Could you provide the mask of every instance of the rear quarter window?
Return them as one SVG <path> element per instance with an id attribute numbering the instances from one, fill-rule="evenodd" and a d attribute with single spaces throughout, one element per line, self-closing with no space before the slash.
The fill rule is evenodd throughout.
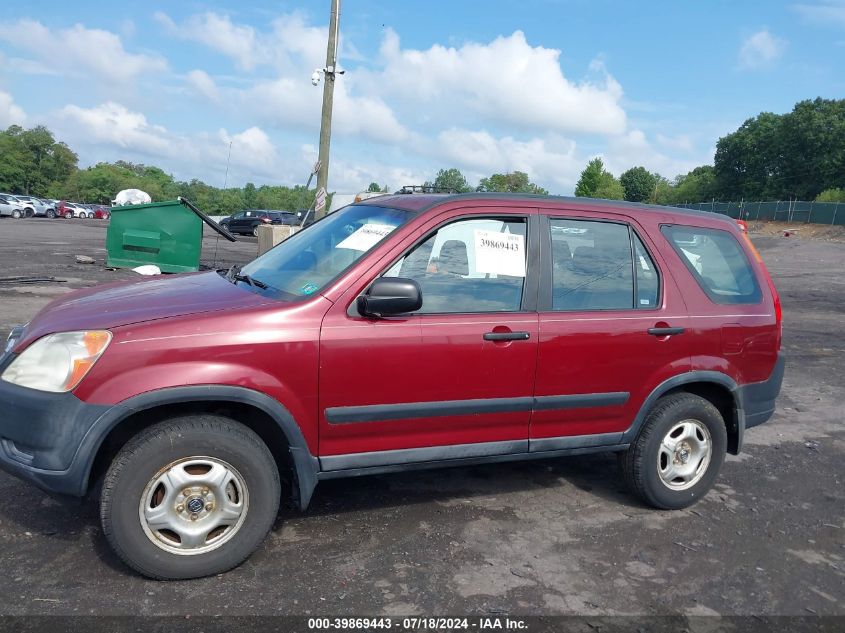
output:
<path id="1" fill-rule="evenodd" d="M 702 289 L 714 303 L 731 305 L 742 304 L 755 304 L 761 302 L 762 294 L 752 266 L 740 244 L 730 232 L 717 229 L 672 225 L 663 225 L 661 230 Z"/>

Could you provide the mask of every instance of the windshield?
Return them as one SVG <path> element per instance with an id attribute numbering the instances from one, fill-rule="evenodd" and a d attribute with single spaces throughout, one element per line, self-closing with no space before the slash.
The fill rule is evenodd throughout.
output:
<path id="1" fill-rule="evenodd" d="M 268 286 L 267 292 L 291 299 L 311 295 L 317 292 L 374 247 L 391 232 L 415 216 L 417 212 L 382 207 L 362 205 L 353 205 L 344 208 L 292 236 L 242 268 L 241 272 Z"/>

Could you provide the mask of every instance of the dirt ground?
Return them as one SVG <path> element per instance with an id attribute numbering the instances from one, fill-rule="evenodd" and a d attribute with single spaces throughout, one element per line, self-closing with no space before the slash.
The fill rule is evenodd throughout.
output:
<path id="1" fill-rule="evenodd" d="M 845 316 L 845 245 L 828 239 L 808 239 L 802 228 L 786 239 L 774 231 L 755 230 L 753 238 L 779 288 L 784 305 L 787 374 L 774 419 L 748 432 L 745 454 L 727 460 L 715 489 L 691 510 L 663 513 L 642 506 L 623 490 L 614 455 L 604 454 L 554 460 L 358 478 L 320 483 L 308 513 L 285 508 L 267 542 L 243 566 L 220 577 L 178 583 L 152 583 L 128 571 L 110 551 L 100 530 L 95 502 L 58 502 L 31 486 L 0 472 L 0 615 L 53 614 L 171 614 L 426 615 L 465 614 L 832 615 L 845 616 Z M 49 299 L 75 288 L 131 277 L 136 273 L 103 269 L 105 225 L 98 221 L 0 220 L 0 277 L 55 276 L 57 281 L 30 283 L 0 281 L 0 334 L 31 318 Z M 249 260 L 257 249 L 253 237 L 231 244 L 206 237 L 203 262 L 211 268 Z M 96 264 L 74 264 L 75 254 L 94 256 Z"/>

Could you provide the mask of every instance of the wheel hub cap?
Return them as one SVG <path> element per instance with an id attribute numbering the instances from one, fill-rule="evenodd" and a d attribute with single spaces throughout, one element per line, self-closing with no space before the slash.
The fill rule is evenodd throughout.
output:
<path id="1" fill-rule="evenodd" d="M 140 500 L 139 516 L 143 530 L 155 545 L 169 552 L 182 555 L 192 555 L 204 553 L 221 546 L 239 531 L 247 514 L 249 502 L 248 490 L 244 479 L 236 469 L 226 462 L 215 458 L 198 456 L 175 461 L 166 466 L 153 476 L 145 488 Z"/>
<path id="2" fill-rule="evenodd" d="M 657 460 L 657 470 L 663 484 L 673 490 L 685 490 L 698 483 L 707 471 L 712 455 L 712 442 L 710 433 L 705 424 L 699 420 L 687 419 L 673 425 L 663 439 L 658 449 Z"/>

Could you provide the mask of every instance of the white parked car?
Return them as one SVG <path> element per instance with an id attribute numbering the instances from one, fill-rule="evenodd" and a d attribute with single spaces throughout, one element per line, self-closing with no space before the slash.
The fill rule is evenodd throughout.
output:
<path id="1" fill-rule="evenodd" d="M 25 217 L 26 213 L 24 206 L 19 202 L 15 196 L 8 194 L 0 194 L 0 216 L 7 216 L 15 218 Z"/>
<path id="2" fill-rule="evenodd" d="M 73 211 L 73 218 L 86 218 L 93 217 L 93 212 L 79 204 L 73 203 L 66 203 L 65 206 Z"/>
<path id="3" fill-rule="evenodd" d="M 23 206 L 26 212 L 26 217 L 37 216 L 44 216 L 52 218 L 56 216 L 55 207 L 50 201 L 31 196 L 17 195 L 16 198 Z"/>

